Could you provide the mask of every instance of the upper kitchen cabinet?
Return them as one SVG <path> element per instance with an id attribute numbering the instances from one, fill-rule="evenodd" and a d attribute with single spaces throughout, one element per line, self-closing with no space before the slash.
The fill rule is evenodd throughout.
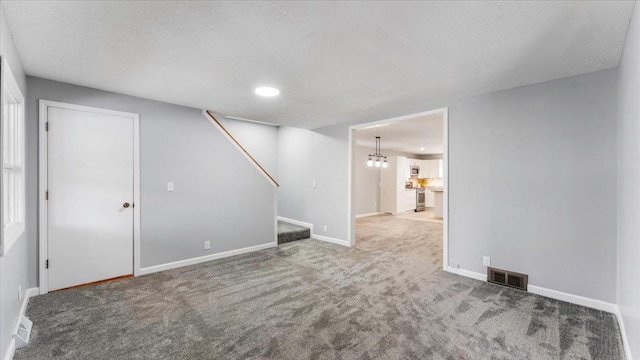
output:
<path id="1" fill-rule="evenodd" d="M 429 160 L 415 160 L 417 161 L 419 166 L 420 166 L 420 178 L 429 178 L 430 176 L 430 167 Z"/>
<path id="2" fill-rule="evenodd" d="M 442 164 L 443 160 L 441 159 L 437 159 L 439 160 L 428 160 L 429 162 L 430 167 L 429 174 L 429 178 L 443 178 L 443 169 Z"/>

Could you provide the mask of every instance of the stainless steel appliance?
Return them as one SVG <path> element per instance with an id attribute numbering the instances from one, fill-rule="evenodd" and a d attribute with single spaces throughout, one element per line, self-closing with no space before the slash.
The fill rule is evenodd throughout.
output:
<path id="1" fill-rule="evenodd" d="M 426 189 L 424 188 L 417 188 L 416 191 L 416 207 L 415 212 L 422 211 L 424 211 L 426 207 Z"/>
<path id="2" fill-rule="evenodd" d="M 416 165 L 411 165 L 410 167 L 410 171 L 411 177 L 419 177 L 420 171 L 420 166 Z"/>

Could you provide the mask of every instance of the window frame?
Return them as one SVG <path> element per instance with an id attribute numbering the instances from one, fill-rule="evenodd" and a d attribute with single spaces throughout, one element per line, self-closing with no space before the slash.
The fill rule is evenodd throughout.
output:
<path id="1" fill-rule="evenodd" d="M 0 256 L 6 255 L 12 247 L 24 233 L 26 229 L 26 173 L 25 169 L 26 165 L 25 110 L 25 99 L 5 58 L 0 59 L 0 70 L 2 74 L 2 80 L 0 84 L 0 125 L 2 132 L 0 139 L 0 158 L 2 162 L 2 171 L 0 175 L 0 201 L 2 212 L 4 211 L 6 197 L 10 196 L 14 197 L 15 204 L 13 221 L 5 225 L 5 213 L 0 218 L 1 225 L 0 234 Z M 5 183 L 5 174 L 9 171 L 18 175 L 14 177 L 17 190 L 8 194 L 8 189 L 4 189 Z M 5 164 L 5 152 L 11 148 L 11 160 Z M 16 113 L 9 119 L 8 113 L 10 109 Z M 11 103 L 16 105 L 8 106 L 10 96 L 12 100 Z M 8 124 L 9 120 L 16 121 L 12 124 Z M 10 125 L 12 131 L 6 131 Z"/>

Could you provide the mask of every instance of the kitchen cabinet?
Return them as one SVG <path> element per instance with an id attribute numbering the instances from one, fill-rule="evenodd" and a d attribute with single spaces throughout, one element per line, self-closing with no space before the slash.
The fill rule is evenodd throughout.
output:
<path id="1" fill-rule="evenodd" d="M 403 198 L 404 198 L 402 209 L 402 211 L 416 210 L 416 190 L 414 189 L 405 189 Z"/>
<path id="2" fill-rule="evenodd" d="M 442 159 L 438 159 L 434 160 L 426 160 L 428 163 L 428 176 L 426 176 L 426 177 L 434 179 L 435 178 L 443 178 Z"/>
<path id="3" fill-rule="evenodd" d="M 427 189 L 425 192 L 425 197 L 426 195 L 425 202 L 425 207 L 433 208 L 435 205 L 435 196 L 434 191 Z"/>
<path id="4" fill-rule="evenodd" d="M 429 178 L 430 170 L 430 168 L 428 160 L 417 160 L 418 164 L 420 167 L 420 178 Z"/>

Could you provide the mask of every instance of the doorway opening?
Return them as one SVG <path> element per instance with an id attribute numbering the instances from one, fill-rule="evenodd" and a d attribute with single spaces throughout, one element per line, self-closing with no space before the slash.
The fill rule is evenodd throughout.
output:
<path id="1" fill-rule="evenodd" d="M 410 227 L 423 227 L 427 225 L 408 222 L 401 224 L 397 220 L 406 220 L 428 222 L 441 229 L 442 268 L 447 269 L 448 263 L 448 107 L 356 125 L 349 127 L 349 240 L 351 246 L 370 246 L 366 242 L 377 236 L 379 231 L 367 226 L 375 223 L 379 228 L 384 221 L 386 228 L 399 227 L 398 234 Z"/>

